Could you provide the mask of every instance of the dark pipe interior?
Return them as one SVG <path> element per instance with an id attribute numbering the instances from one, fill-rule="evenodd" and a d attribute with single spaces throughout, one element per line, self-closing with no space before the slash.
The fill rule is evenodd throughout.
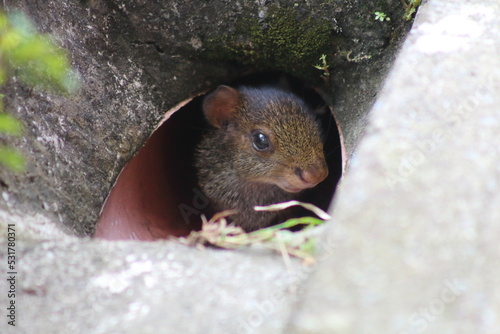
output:
<path id="1" fill-rule="evenodd" d="M 194 151 L 207 125 L 201 109 L 202 96 L 195 98 L 177 111 L 162 124 L 158 128 L 139 151 L 126 165 L 119 176 L 104 206 L 96 228 L 95 237 L 111 240 L 136 239 L 143 240 L 152 240 L 174 236 L 185 236 L 192 230 L 200 229 L 201 223 L 201 214 L 212 215 L 207 210 L 208 205 L 197 188 L 196 173 L 193 167 Z M 329 168 L 329 177 L 315 188 L 302 192 L 301 200 L 313 203 L 327 211 L 342 171 L 342 144 L 338 128 L 330 110 L 319 115 L 323 130 L 325 145 L 325 154 Z M 287 84 L 288 88 L 301 97 L 315 109 L 325 108 L 325 102 L 313 89 L 305 87 L 301 81 L 288 77 Z M 228 84 L 260 85 L 265 84 L 278 84 L 284 77 L 277 73 L 250 75 Z"/>

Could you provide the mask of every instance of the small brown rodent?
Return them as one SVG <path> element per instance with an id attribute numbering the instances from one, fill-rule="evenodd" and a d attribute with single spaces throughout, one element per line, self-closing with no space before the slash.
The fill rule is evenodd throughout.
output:
<path id="1" fill-rule="evenodd" d="M 219 86 L 215 91 L 205 97 L 203 104 L 204 115 L 212 127 L 205 135 L 198 146 L 195 163 L 200 188 L 210 201 L 214 212 L 231 209 L 237 209 L 238 213 L 230 217 L 231 221 L 245 230 L 250 231 L 269 226 L 287 218 L 285 214 L 278 212 L 257 212 L 252 208 L 257 205 L 267 205 L 295 199 L 301 191 L 315 186 L 328 176 L 328 168 L 324 156 L 319 123 L 316 119 L 313 111 L 302 99 L 290 92 L 272 86 L 234 88 L 227 86 Z"/>

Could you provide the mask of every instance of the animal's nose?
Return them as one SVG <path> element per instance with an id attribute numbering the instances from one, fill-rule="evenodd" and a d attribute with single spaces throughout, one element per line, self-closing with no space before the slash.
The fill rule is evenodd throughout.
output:
<path id="1" fill-rule="evenodd" d="M 328 169 L 325 162 L 324 161 L 311 165 L 306 168 L 296 168 L 295 173 L 300 180 L 308 187 L 313 187 L 325 179 L 328 175 Z"/>

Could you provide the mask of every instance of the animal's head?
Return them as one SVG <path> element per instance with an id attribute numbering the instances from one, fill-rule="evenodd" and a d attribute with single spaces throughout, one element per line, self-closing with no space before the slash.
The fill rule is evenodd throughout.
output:
<path id="1" fill-rule="evenodd" d="M 229 168 L 236 170 L 239 176 L 249 182 L 257 182 L 273 184 L 287 192 L 294 193 L 313 187 L 325 179 L 328 174 L 328 168 L 324 156 L 319 124 L 315 119 L 313 112 L 301 99 L 294 95 L 276 88 L 268 87 L 258 88 L 242 87 L 238 89 L 226 86 L 220 86 L 204 100 L 203 109 L 208 121 L 223 133 L 221 147 L 228 147 L 233 153 Z"/>

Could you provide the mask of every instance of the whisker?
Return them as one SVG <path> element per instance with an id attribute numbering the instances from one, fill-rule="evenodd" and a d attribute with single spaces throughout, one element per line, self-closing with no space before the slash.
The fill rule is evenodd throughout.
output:
<path id="1" fill-rule="evenodd" d="M 332 154 L 340 150 L 341 150 L 341 146 L 339 145 L 335 147 L 331 150 L 330 151 L 330 152 L 326 154 L 325 158 L 327 158 Z"/>
<path id="2" fill-rule="evenodd" d="M 324 140 L 323 144 L 325 144 L 328 138 L 330 131 L 331 126 L 333 122 L 332 121 L 333 114 L 332 116 L 331 111 L 327 106 L 329 112 L 327 113 L 329 114 L 328 125 L 325 137 L 324 136 Z"/>

